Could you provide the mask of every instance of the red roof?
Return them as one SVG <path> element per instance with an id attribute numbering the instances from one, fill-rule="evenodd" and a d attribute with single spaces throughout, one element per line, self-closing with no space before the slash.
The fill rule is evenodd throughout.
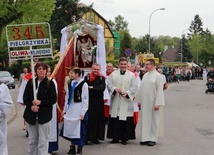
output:
<path id="1" fill-rule="evenodd" d="M 162 57 L 162 61 L 169 62 L 173 62 L 179 59 L 179 54 L 177 52 L 178 50 L 174 48 L 170 48 L 168 49 L 164 52 Z"/>

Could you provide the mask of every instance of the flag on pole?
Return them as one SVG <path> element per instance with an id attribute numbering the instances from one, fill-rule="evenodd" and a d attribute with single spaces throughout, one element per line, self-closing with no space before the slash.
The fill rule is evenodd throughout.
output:
<path id="1" fill-rule="evenodd" d="M 60 116 L 62 115 L 65 99 L 64 82 L 65 84 L 66 71 L 67 68 L 71 68 L 73 66 L 74 62 L 74 44 L 74 37 L 72 37 L 69 42 L 65 50 L 60 58 L 60 59 L 55 68 L 51 76 L 52 79 L 53 77 L 56 81 L 58 86 L 58 100 L 57 98 L 58 114 L 59 114 L 58 116 Z M 59 117 L 58 120 L 60 122 L 61 122 L 61 118 Z"/>

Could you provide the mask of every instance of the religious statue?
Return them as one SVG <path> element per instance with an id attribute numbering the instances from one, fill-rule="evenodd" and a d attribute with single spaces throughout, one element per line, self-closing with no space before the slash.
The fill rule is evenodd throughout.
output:
<path id="1" fill-rule="evenodd" d="M 77 39 L 76 58 L 76 66 L 85 68 L 87 67 L 91 67 L 94 62 L 94 57 L 96 54 L 96 47 L 98 46 L 96 46 L 94 41 L 93 38 L 88 35 L 80 37 Z"/>

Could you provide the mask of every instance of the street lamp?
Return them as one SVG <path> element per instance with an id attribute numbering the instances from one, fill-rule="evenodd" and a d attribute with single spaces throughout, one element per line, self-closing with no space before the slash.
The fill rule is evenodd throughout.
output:
<path id="1" fill-rule="evenodd" d="M 182 63 L 183 51 L 182 52 L 183 45 L 182 47 L 183 43 L 183 40 L 182 42 L 184 32 L 189 29 L 185 29 L 185 31 L 184 29 L 181 35 L 181 65 L 182 67 Z"/>
<path id="2" fill-rule="evenodd" d="M 155 10 L 150 14 L 149 21 L 149 46 L 148 49 L 150 53 L 150 29 L 151 17 L 153 13 L 159 10 L 165 10 L 165 8 L 160 8 Z"/>

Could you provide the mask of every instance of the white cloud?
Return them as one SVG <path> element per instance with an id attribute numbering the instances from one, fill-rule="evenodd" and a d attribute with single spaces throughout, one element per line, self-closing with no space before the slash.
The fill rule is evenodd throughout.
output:
<path id="1" fill-rule="evenodd" d="M 151 18 L 151 35 L 156 36 L 163 35 L 176 36 L 180 37 L 183 30 L 189 28 L 191 22 L 196 14 L 199 14 L 202 20 L 204 27 L 214 32 L 214 22 L 213 18 L 214 10 L 213 11 L 214 1 L 212 0 L 205 0 L 201 1 L 191 0 L 131 0 L 133 1 L 127 0 L 81 0 L 81 2 L 88 5 L 94 2 L 94 9 L 100 14 L 108 21 L 109 19 L 113 20 L 118 15 L 122 15 L 129 24 L 128 27 L 131 35 L 136 37 L 143 36 L 148 33 L 149 27 L 149 17 L 152 12 L 156 9 L 164 7 L 167 10 L 163 11 L 158 11 L 153 14 Z"/>

